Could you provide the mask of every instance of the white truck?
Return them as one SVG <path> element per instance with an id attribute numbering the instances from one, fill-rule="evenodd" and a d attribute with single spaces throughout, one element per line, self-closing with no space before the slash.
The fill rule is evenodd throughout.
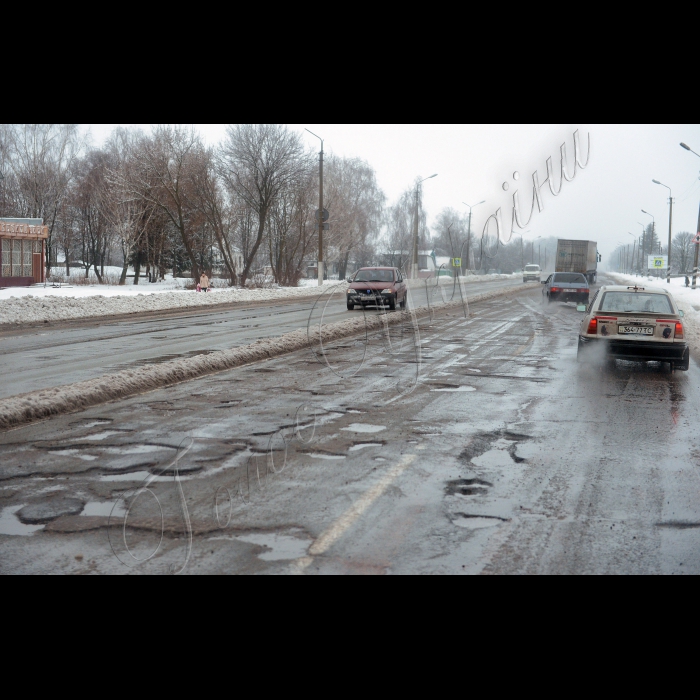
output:
<path id="1" fill-rule="evenodd" d="M 597 275 L 597 263 L 603 258 L 597 251 L 597 245 L 596 241 L 562 239 L 558 239 L 555 263 L 555 272 L 574 272 L 584 274 L 590 284 L 595 283 Z"/>

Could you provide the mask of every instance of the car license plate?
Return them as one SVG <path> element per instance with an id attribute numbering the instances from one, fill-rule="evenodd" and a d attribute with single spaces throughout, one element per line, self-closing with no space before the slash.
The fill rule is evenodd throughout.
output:
<path id="1" fill-rule="evenodd" d="M 619 334 L 634 334 L 649 335 L 653 335 L 654 329 L 653 327 L 645 326 L 619 326 L 618 331 Z"/>
<path id="2" fill-rule="evenodd" d="M 564 289 L 563 291 L 566 293 L 574 293 L 580 291 L 576 289 Z"/>

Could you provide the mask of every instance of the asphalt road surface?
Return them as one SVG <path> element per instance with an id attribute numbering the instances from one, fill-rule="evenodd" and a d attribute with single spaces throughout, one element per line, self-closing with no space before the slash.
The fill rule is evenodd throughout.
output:
<path id="1" fill-rule="evenodd" d="M 621 362 L 596 368 L 576 364 L 576 332 L 580 317 L 573 304 L 542 305 L 539 289 L 472 304 L 469 319 L 453 311 L 390 328 L 389 334 L 340 341 L 317 358 L 307 350 L 0 434 L 0 573 L 457 574 L 575 574 L 700 574 L 699 369 L 692 359 L 690 371 L 671 374 L 667 364 Z"/>
<path id="2" fill-rule="evenodd" d="M 261 338 L 275 337 L 300 328 L 306 328 L 315 297 L 310 297 L 301 301 L 230 305 L 222 309 L 205 309 L 142 315 L 118 319 L 87 319 L 22 329 L 0 329 L 0 398 L 72 383 L 133 367 L 245 345 Z M 439 290 L 432 284 L 419 286 L 412 291 L 412 301 L 417 306 L 438 303 L 460 293 L 444 278 Z M 361 314 L 361 310 L 347 311 L 344 292 L 324 295 L 318 308 L 325 307 L 324 322 L 330 323 Z M 463 289 L 467 297 L 487 291 L 513 286 L 523 286 L 520 280 L 499 280 L 490 282 L 465 284 Z M 374 307 L 367 307 L 367 313 L 379 313 Z"/>

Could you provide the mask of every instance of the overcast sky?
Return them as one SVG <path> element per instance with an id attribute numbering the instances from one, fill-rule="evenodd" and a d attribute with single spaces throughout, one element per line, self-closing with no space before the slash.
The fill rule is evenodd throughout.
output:
<path id="1" fill-rule="evenodd" d="M 566 141 L 570 172 L 573 164 L 573 132 L 578 129 L 583 151 L 590 133 L 590 161 L 585 170 L 578 170 L 574 180 L 564 183 L 556 199 L 546 185 L 541 189 L 544 208 L 540 213 L 536 206 L 530 222 L 524 229 L 525 240 L 548 236 L 595 240 L 606 264 L 618 243 L 633 243 L 628 231 L 637 236 L 651 219 L 641 209 L 655 215 L 657 232 L 665 243 L 668 236 L 668 190 L 651 182 L 656 179 L 672 188 L 674 200 L 672 231 L 696 231 L 700 201 L 700 157 L 678 146 L 683 141 L 700 154 L 700 125 L 598 125 L 592 124 L 534 125 L 391 125 L 289 124 L 316 150 L 320 141 L 304 131 L 306 127 L 324 139 L 324 152 L 364 159 L 374 167 L 380 186 L 392 204 L 406 188 L 413 186 L 416 176 L 427 177 L 437 172 L 437 177 L 423 183 L 423 202 L 431 223 L 442 208 L 449 207 L 468 212 L 463 203 L 486 202 L 473 210 L 472 229 L 480 235 L 487 217 L 502 207 L 504 228 L 509 232 L 513 193 L 518 189 L 524 218 L 530 210 L 533 171 L 538 171 L 540 183 L 546 178 L 546 159 L 551 156 L 558 177 L 561 144 Z M 217 144 L 225 135 L 226 125 L 194 125 L 209 144 Z M 94 146 L 100 146 L 116 125 L 85 125 L 92 133 Z M 516 170 L 520 176 L 517 182 L 512 179 Z M 503 182 L 509 182 L 508 192 L 503 189 Z M 140 126 L 148 131 L 151 125 L 121 125 Z"/>

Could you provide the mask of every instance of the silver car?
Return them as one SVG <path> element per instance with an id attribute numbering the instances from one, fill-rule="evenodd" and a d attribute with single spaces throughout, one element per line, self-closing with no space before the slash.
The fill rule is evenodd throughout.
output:
<path id="1" fill-rule="evenodd" d="M 578 350 L 578 362 L 605 357 L 629 360 L 669 362 L 672 371 L 676 369 L 685 371 L 689 370 L 689 349 L 684 337 L 683 312 L 679 310 L 671 294 L 662 289 L 647 289 L 635 286 L 617 286 L 603 286 L 598 290 L 587 308 L 579 329 Z"/>

